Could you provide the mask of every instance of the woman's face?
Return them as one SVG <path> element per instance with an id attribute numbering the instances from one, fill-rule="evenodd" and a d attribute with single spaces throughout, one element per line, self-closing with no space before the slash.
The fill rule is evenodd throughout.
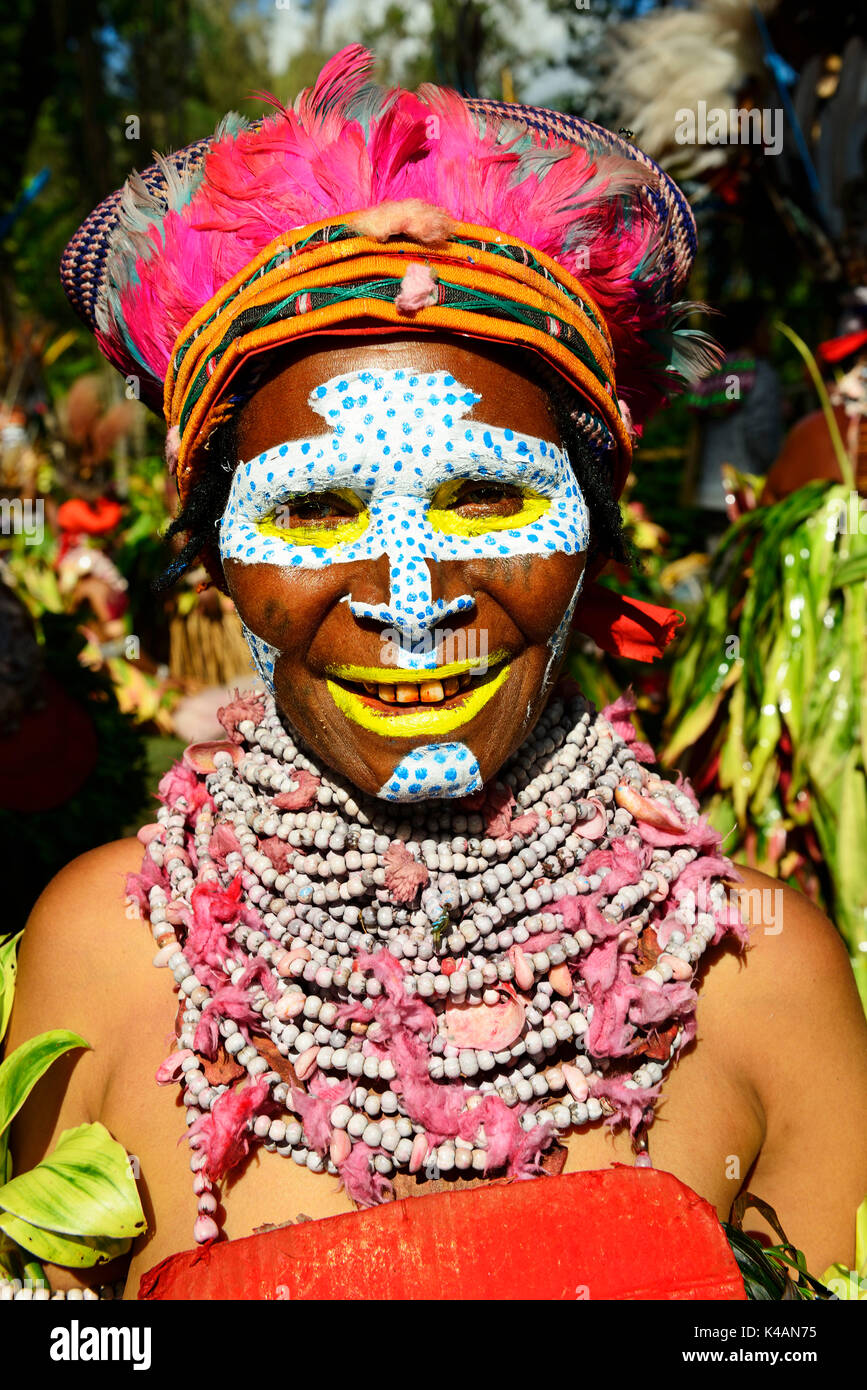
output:
<path id="1" fill-rule="evenodd" d="M 294 356 L 252 396 L 237 418 L 238 465 L 219 532 L 227 585 L 244 624 L 260 673 L 272 689 L 283 715 L 321 759 L 366 791 L 394 801 L 465 795 L 491 777 L 535 725 L 562 660 L 572 613 L 580 589 L 588 544 L 588 511 L 553 422 L 545 393 L 498 351 L 429 338 L 359 340 Z"/>

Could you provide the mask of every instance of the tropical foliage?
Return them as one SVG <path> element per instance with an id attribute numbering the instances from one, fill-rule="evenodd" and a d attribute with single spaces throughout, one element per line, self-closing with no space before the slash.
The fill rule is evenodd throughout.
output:
<path id="1" fill-rule="evenodd" d="M 8 1142 L 10 1124 L 39 1080 L 57 1059 L 71 1050 L 90 1046 L 81 1036 L 66 1030 L 50 1030 L 19 1045 L 0 1065 L 0 1271 L 10 1278 L 43 1280 L 42 1261 L 79 1270 L 106 1263 L 127 1252 L 146 1225 L 128 1155 L 100 1123 L 85 1124 L 63 1132 L 53 1150 L 30 1171 L 13 1177 Z M 18 936 L 0 946 L 0 1041 L 8 1024 L 15 981 Z"/>

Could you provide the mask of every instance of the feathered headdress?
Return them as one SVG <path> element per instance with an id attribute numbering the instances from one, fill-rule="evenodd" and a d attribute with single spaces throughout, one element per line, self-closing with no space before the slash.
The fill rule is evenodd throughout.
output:
<path id="1" fill-rule="evenodd" d="M 693 217 L 678 187 L 635 147 L 588 122 L 539 109 L 463 98 L 451 90 L 425 84 L 416 94 L 371 83 L 372 54 L 354 45 L 330 59 L 312 88 L 264 119 L 249 123 L 232 112 L 212 136 L 134 176 L 87 220 L 65 252 L 61 273 L 70 299 L 95 331 L 102 351 L 120 370 L 139 379 L 144 400 L 163 404 L 182 499 L 188 495 L 207 460 L 204 443 L 237 402 L 238 372 L 256 354 L 302 337 L 332 331 L 458 331 L 526 347 L 548 361 L 578 392 L 577 414 L 601 447 L 609 449 L 614 477 L 621 487 L 631 459 L 632 432 L 666 393 L 673 373 L 698 374 L 708 363 L 708 338 L 678 326 L 685 306 L 678 302 L 696 251 Z"/>

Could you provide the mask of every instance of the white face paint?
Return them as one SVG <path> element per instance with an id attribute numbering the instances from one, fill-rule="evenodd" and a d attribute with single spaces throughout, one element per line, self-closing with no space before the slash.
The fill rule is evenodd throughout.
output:
<path id="1" fill-rule="evenodd" d="M 307 570 L 386 555 L 389 562 L 389 601 L 372 605 L 343 596 L 355 617 L 373 619 L 389 629 L 391 661 L 402 670 L 435 670 L 438 663 L 434 633 L 448 619 L 475 607 L 473 594 L 434 600 L 430 560 L 507 559 L 519 555 L 577 554 L 588 549 L 588 511 L 567 455 L 552 442 L 464 417 L 482 398 L 446 372 L 364 370 L 332 378 L 313 390 L 308 402 L 329 427 L 322 434 L 278 445 L 238 465 L 220 528 L 221 558 Z M 420 765 L 444 750 L 455 773 L 438 792 L 419 784 L 416 795 L 462 795 L 479 785 L 478 763 L 465 745 L 456 743 L 422 746 L 400 763 L 380 794 L 388 799 L 408 799 L 418 779 L 407 775 L 404 764 Z M 450 509 L 453 495 L 464 482 L 484 480 L 509 485 L 521 494 L 521 510 L 512 515 L 466 521 Z M 303 496 L 338 491 L 351 510 L 344 523 L 329 528 L 280 526 L 282 509 Z M 277 651 L 245 628 L 258 670 L 270 688 Z M 553 638 L 544 683 L 561 653 L 581 586 L 580 581 Z"/>

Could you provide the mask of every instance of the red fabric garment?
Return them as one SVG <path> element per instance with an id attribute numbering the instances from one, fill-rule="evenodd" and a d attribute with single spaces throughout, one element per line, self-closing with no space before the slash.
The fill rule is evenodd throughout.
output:
<path id="1" fill-rule="evenodd" d="M 603 651 L 637 661 L 650 662 L 660 657 L 684 620 L 684 615 L 678 611 L 641 601 L 613 591 L 592 581 L 585 585 L 575 610 L 571 627 L 590 636 Z"/>
<path id="2" fill-rule="evenodd" d="M 412 1299 L 491 1299 L 746 1300 L 738 1268 L 712 1206 L 672 1175 L 655 1169 L 615 1165 L 607 1169 L 409 1198 L 355 1213 L 278 1228 L 168 1257 L 142 1277 L 138 1297 L 143 1300 Z"/>

